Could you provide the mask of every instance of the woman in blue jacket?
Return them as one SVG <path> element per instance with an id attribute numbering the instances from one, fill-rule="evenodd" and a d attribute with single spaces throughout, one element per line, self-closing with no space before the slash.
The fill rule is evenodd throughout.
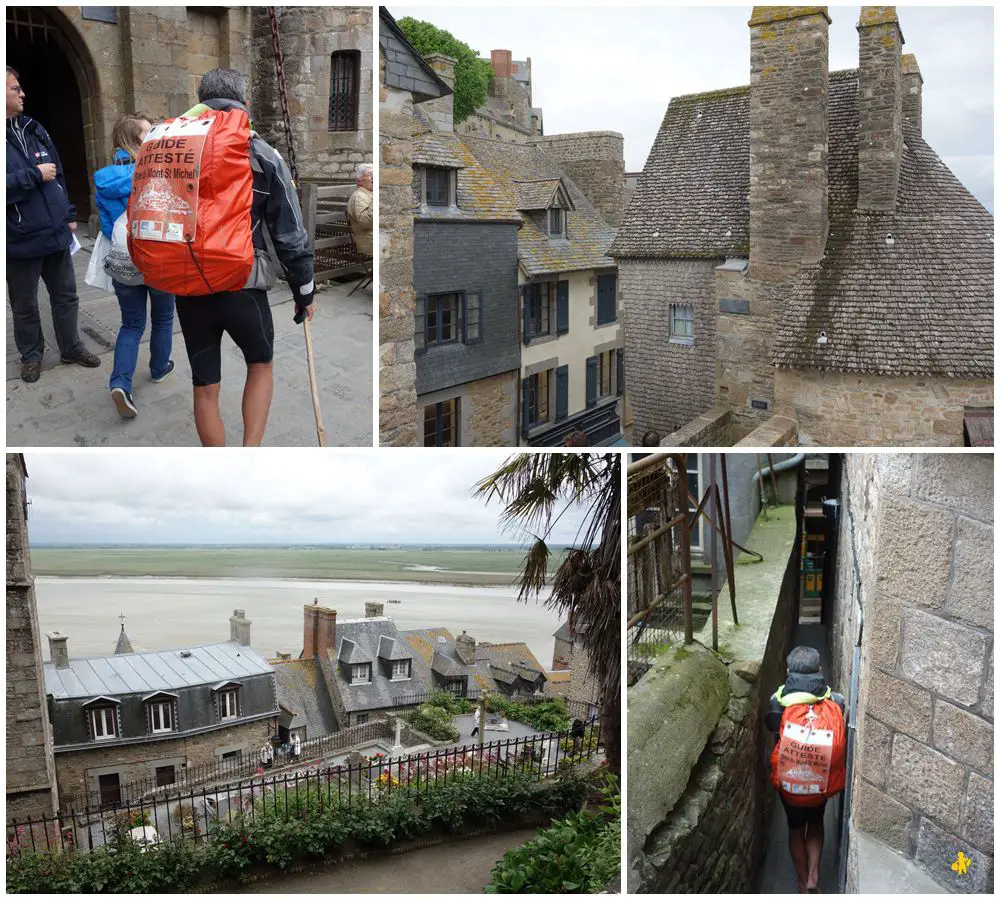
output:
<path id="1" fill-rule="evenodd" d="M 175 299 L 173 295 L 142 285 L 128 285 L 115 282 L 114 287 L 121 311 L 122 322 L 115 344 L 113 369 L 110 381 L 111 397 L 120 415 L 127 419 L 134 418 L 138 411 L 132 397 L 132 383 L 137 364 L 139 347 L 146 324 L 147 296 L 150 307 L 151 330 L 150 343 L 150 372 L 152 383 L 160 383 L 174 370 L 174 363 L 171 357 Z M 143 140 L 152 125 L 147 117 L 136 114 L 122 117 L 113 129 L 113 162 L 95 173 L 96 198 L 102 231 L 110 242 L 115 222 L 126 210 L 131 189 L 136 158 Z"/>

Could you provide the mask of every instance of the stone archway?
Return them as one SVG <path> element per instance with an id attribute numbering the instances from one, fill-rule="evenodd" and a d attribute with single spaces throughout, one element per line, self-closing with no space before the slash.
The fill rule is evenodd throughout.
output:
<path id="1" fill-rule="evenodd" d="M 18 71 L 25 91 L 25 112 L 44 126 L 56 144 L 63 165 L 70 199 L 76 205 L 78 221 L 87 222 L 96 211 L 93 207 L 91 185 L 92 174 L 105 160 L 102 120 L 97 113 L 99 92 L 97 72 L 89 51 L 75 27 L 58 8 L 11 6 L 6 8 L 7 34 L 6 63 Z"/>

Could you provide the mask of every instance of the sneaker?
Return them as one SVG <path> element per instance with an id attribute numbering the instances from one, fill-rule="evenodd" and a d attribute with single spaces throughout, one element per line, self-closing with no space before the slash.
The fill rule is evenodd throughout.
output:
<path id="1" fill-rule="evenodd" d="M 21 377 L 24 382 L 29 383 L 37 382 L 40 378 L 41 366 L 41 362 L 22 362 L 22 366 Z"/>
<path id="2" fill-rule="evenodd" d="M 111 397 L 121 417 L 125 419 L 131 419 L 136 417 L 138 412 L 130 393 L 121 388 L 115 388 L 111 390 Z"/>
<path id="3" fill-rule="evenodd" d="M 61 357 L 62 362 L 68 364 L 75 363 L 88 368 L 96 368 L 100 366 L 100 359 L 94 354 L 86 350 L 81 350 L 79 353 L 71 357 Z"/>
<path id="4" fill-rule="evenodd" d="M 175 364 L 173 360 L 169 360 L 167 366 L 166 371 L 160 376 L 151 378 L 152 383 L 157 384 L 165 380 L 173 371 L 175 367 Z"/>

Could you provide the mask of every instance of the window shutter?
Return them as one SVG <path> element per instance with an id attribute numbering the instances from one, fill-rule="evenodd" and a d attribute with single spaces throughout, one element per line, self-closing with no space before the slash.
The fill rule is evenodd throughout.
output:
<path id="1" fill-rule="evenodd" d="M 464 339 L 465 344 L 481 341 L 481 324 L 480 320 L 482 299 L 482 292 L 473 292 L 465 294 L 465 305 L 464 326 L 465 330 Z"/>
<path id="2" fill-rule="evenodd" d="M 617 394 L 620 396 L 624 394 L 625 377 L 624 350 L 620 348 L 616 350 L 617 380 Z"/>
<path id="3" fill-rule="evenodd" d="M 593 356 L 586 360 L 586 407 L 591 407 L 596 405 L 597 397 L 597 357 Z"/>
<path id="4" fill-rule="evenodd" d="M 598 325 L 610 323 L 617 320 L 616 298 L 616 275 L 600 275 L 598 279 L 598 300 L 597 321 Z"/>
<path id="5" fill-rule="evenodd" d="M 528 433 L 530 420 L 529 411 L 530 385 L 530 377 L 522 379 L 522 434 L 526 437 Z"/>
<path id="6" fill-rule="evenodd" d="M 520 288 L 522 304 L 522 315 L 523 343 L 526 345 L 531 343 L 531 290 L 530 286 L 524 286 Z"/>
<path id="7" fill-rule="evenodd" d="M 564 365 L 556 368 L 556 421 L 563 419 L 568 416 L 568 365 Z"/>
<path id="8" fill-rule="evenodd" d="M 569 303 L 569 297 L 568 293 L 569 289 L 568 281 L 559 281 L 557 284 L 557 297 L 556 330 L 557 334 L 566 334 L 569 330 L 569 323 L 568 319 L 569 313 L 568 305 Z"/>
<path id="9" fill-rule="evenodd" d="M 425 340 L 426 324 L 426 297 L 418 296 L 415 302 L 415 321 L 414 336 L 415 352 L 423 352 L 426 348 Z"/>

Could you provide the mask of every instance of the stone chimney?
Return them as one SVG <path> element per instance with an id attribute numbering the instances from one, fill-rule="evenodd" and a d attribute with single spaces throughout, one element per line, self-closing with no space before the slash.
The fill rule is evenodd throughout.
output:
<path id="1" fill-rule="evenodd" d="M 448 94 L 435 100 L 424 102 L 420 107 L 431 120 L 435 131 L 444 132 L 454 132 L 454 112 L 453 93 Z M 435 72 L 450 88 L 454 89 L 456 59 L 440 53 L 426 55 L 425 59 Z"/>
<path id="2" fill-rule="evenodd" d="M 922 133 L 922 87 L 923 79 L 915 55 L 911 54 L 904 54 L 901 59 L 902 73 L 902 111 L 903 119 Z"/>
<path id="3" fill-rule="evenodd" d="M 317 598 L 312 605 L 304 605 L 303 659 L 319 658 L 326 658 L 328 652 L 336 650 L 336 610 L 319 606 Z"/>
<path id="4" fill-rule="evenodd" d="M 513 83 L 513 69 L 512 50 L 491 50 L 491 63 L 493 71 L 493 96 L 501 98 L 507 98 L 511 91 Z"/>
<path id="5" fill-rule="evenodd" d="M 365 604 L 365 618 L 376 618 L 384 616 L 384 603 L 377 601 L 367 601 Z"/>
<path id="6" fill-rule="evenodd" d="M 895 207 L 902 150 L 902 50 L 903 38 L 895 7 L 862 7 L 858 28 L 859 35 L 858 140 L 858 209 L 891 213 Z"/>
<path id="7" fill-rule="evenodd" d="M 608 224 L 615 227 L 621 224 L 624 211 L 624 157 L 623 150 L 624 138 L 620 133 L 600 131 L 547 136 L 534 138 L 529 142 L 554 156 L 564 171 L 595 207 Z"/>
<path id="8" fill-rule="evenodd" d="M 462 634 L 456 639 L 456 653 L 460 660 L 466 665 L 471 665 L 475 662 L 476 654 L 476 640 L 470 636 L 463 630 Z"/>
<path id="9" fill-rule="evenodd" d="M 826 7 L 754 7 L 751 19 L 750 154 L 750 278 L 776 283 L 794 275 L 802 264 L 821 260 L 828 235 L 828 192 L 829 16 Z"/>
<path id="10" fill-rule="evenodd" d="M 236 642 L 242 646 L 250 646 L 250 627 L 253 621 L 246 619 L 245 611 L 241 609 L 235 609 L 230 620 L 230 640 Z"/>
<path id="11" fill-rule="evenodd" d="M 58 632 L 51 632 L 46 635 L 48 639 L 50 658 L 57 669 L 69 668 L 69 660 L 67 642 L 69 637 Z"/>

